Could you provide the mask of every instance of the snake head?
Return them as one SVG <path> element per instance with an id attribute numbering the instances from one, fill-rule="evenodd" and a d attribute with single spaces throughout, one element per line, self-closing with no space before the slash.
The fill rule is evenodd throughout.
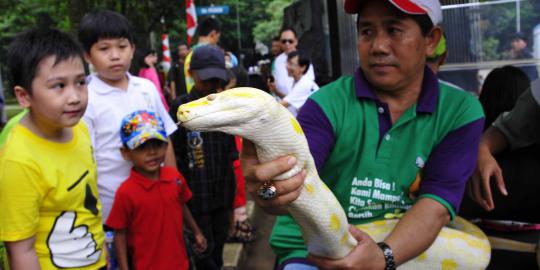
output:
<path id="1" fill-rule="evenodd" d="M 244 87 L 227 90 L 220 93 L 210 95 L 182 105 L 178 108 L 177 117 L 181 125 L 190 130 L 203 131 L 219 131 L 235 135 L 242 136 L 241 132 L 244 126 L 257 119 L 263 118 L 270 113 L 272 109 L 280 106 L 273 97 L 261 90 L 253 88 Z"/>

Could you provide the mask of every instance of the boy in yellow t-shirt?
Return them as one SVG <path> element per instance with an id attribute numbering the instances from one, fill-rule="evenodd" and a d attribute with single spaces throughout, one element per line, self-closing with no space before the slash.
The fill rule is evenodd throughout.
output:
<path id="1" fill-rule="evenodd" d="M 97 198 L 96 167 L 93 158 L 91 143 L 87 128 L 80 120 L 87 106 L 87 90 L 82 51 L 78 44 L 66 34 L 54 29 L 32 29 L 17 36 L 8 49 L 8 66 L 12 75 L 15 95 L 20 105 L 30 111 L 13 128 L 0 152 L 0 241 L 4 241 L 8 252 L 9 262 L 12 269 L 100 269 L 105 267 L 104 235 L 101 222 L 101 206 Z"/>

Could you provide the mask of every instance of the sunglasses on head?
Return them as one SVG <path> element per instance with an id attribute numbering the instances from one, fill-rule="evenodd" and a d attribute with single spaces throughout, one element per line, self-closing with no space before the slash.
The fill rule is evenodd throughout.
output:
<path id="1" fill-rule="evenodd" d="M 281 39 L 281 43 L 285 44 L 288 43 L 293 44 L 294 42 L 294 40 L 292 39 Z"/>

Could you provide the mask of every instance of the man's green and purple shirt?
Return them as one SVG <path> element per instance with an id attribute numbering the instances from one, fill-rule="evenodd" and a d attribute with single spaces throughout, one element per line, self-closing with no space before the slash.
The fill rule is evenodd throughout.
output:
<path id="1" fill-rule="evenodd" d="M 442 204 L 453 219 L 462 199 L 466 182 L 475 168 L 479 142 L 484 123 L 483 109 L 474 96 L 445 84 L 439 84 L 436 76 L 426 67 L 419 101 L 409 109 L 392 125 L 388 105 L 379 100 L 359 68 L 353 77 L 343 77 L 321 89 L 310 97 L 299 112 L 298 119 L 305 133 L 321 178 L 333 192 L 342 206 L 351 224 L 360 224 L 388 218 L 393 218 L 409 209 L 418 198 L 428 197 Z M 292 258 L 306 257 L 307 252 L 298 226 L 290 216 L 279 216 L 269 240 L 280 262 Z"/>

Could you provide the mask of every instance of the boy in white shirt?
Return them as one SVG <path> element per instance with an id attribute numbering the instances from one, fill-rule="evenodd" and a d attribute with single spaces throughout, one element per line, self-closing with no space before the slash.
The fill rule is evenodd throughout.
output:
<path id="1" fill-rule="evenodd" d="M 131 25 L 123 15 L 112 11 L 105 10 L 86 14 L 81 22 L 79 30 L 79 39 L 85 49 L 85 59 L 95 68 L 96 74 L 90 76 L 88 85 L 89 103 L 83 119 L 87 123 L 91 138 L 97 165 L 98 190 L 103 209 L 103 221 L 106 221 L 113 203 L 115 193 L 119 186 L 129 175 L 132 164 L 122 158 L 120 150 L 122 146 L 118 127 L 125 116 L 135 111 L 145 110 L 154 112 L 163 119 L 167 135 L 169 135 L 176 130 L 176 126 L 165 109 L 158 95 L 157 90 L 151 81 L 128 74 L 135 48 L 133 41 Z M 176 165 L 173 151 L 169 144 L 164 164 L 171 166 Z"/>

